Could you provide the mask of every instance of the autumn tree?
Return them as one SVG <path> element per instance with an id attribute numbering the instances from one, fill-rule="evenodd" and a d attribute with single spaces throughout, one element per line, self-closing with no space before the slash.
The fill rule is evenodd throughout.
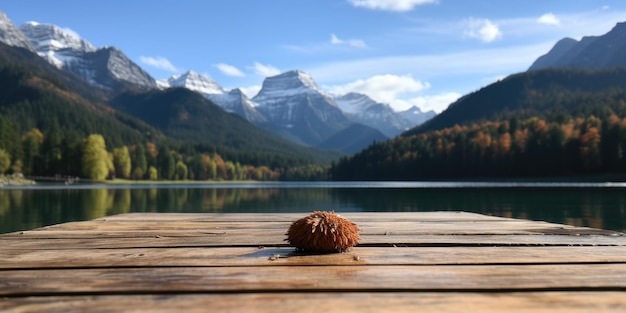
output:
<path id="1" fill-rule="evenodd" d="M 33 173 L 34 165 L 38 160 L 39 156 L 40 146 L 44 139 L 44 137 L 40 130 L 36 128 L 34 128 L 22 135 L 23 159 L 23 173 L 29 175 Z"/>
<path id="2" fill-rule="evenodd" d="M 127 145 L 122 147 L 114 149 L 113 154 L 113 162 L 115 170 L 115 176 L 123 178 L 129 178 L 131 173 L 131 159 Z"/>
<path id="3" fill-rule="evenodd" d="M 82 168 L 82 173 L 84 177 L 95 180 L 103 180 L 107 177 L 109 169 L 109 163 L 110 163 L 104 139 L 101 134 L 92 134 L 88 136 L 83 145 Z"/>
<path id="4" fill-rule="evenodd" d="M 186 180 L 188 176 L 188 169 L 187 165 L 183 162 L 182 161 L 178 161 L 176 164 L 175 169 L 175 179 L 178 180 Z"/>
<path id="5" fill-rule="evenodd" d="M 4 174 L 9 168 L 11 164 L 11 158 L 9 154 L 4 149 L 0 149 L 0 174 Z"/>

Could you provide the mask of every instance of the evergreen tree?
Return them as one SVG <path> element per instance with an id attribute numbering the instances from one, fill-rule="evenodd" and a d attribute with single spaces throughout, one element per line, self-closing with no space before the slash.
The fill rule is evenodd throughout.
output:
<path id="1" fill-rule="evenodd" d="M 38 166 L 37 171 L 40 175 L 52 175 L 61 174 L 63 171 L 62 163 L 64 158 L 62 148 L 62 136 L 57 119 L 53 119 L 50 127 L 46 133 L 41 148 L 41 164 Z"/>
<path id="2" fill-rule="evenodd" d="M 162 179 L 169 180 L 173 180 L 175 173 L 176 161 L 172 152 L 168 148 L 164 146 L 160 146 L 158 152 L 157 160 L 158 166 L 158 171 L 160 174 Z"/>
<path id="3" fill-rule="evenodd" d="M 133 167 L 133 179 L 141 179 L 146 172 L 148 163 L 146 157 L 146 152 L 143 144 L 136 144 L 131 154 L 132 163 Z"/>

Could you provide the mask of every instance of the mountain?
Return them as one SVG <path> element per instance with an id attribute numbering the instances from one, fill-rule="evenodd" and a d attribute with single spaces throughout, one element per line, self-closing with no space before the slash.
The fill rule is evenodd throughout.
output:
<path id="1" fill-rule="evenodd" d="M 155 80 L 146 72 L 131 60 L 120 50 L 114 47 L 95 48 L 92 44 L 73 33 L 50 24 L 42 24 L 34 22 L 29 22 L 18 28 L 30 41 L 31 45 L 39 55 L 57 67 L 74 73 L 92 85 L 107 90 L 116 92 L 129 88 L 151 89 L 158 88 Z"/>
<path id="2" fill-rule="evenodd" d="M 516 74 L 462 97 L 443 112 L 424 124 L 415 128 L 392 140 L 377 143 L 350 157 L 339 160 L 330 170 L 330 176 L 338 180 L 397 180 L 491 178 L 546 177 L 593 175 L 605 174 L 622 175 L 626 172 L 626 156 L 623 152 L 626 148 L 626 68 L 615 68 L 600 70 L 565 68 L 537 70 Z"/>
<path id="3" fill-rule="evenodd" d="M 268 122 L 262 126 L 271 131 L 306 145 L 314 146 L 322 142 L 331 136 L 349 126 L 352 122 L 348 119 L 330 96 L 322 92 L 310 75 L 297 69 L 274 76 L 266 78 L 259 93 L 252 100 L 258 104 L 257 110 L 267 118 Z"/>
<path id="4" fill-rule="evenodd" d="M 437 115 L 434 111 L 423 112 L 420 108 L 416 106 L 412 106 L 412 107 L 404 111 L 399 112 L 400 115 L 411 123 L 412 127 L 418 126 L 422 124 L 431 119 Z"/>
<path id="5" fill-rule="evenodd" d="M 388 137 L 394 137 L 410 128 L 420 123 L 414 123 L 395 111 L 387 104 L 379 103 L 373 100 L 366 95 L 352 92 L 345 95 L 334 98 L 338 106 L 352 121 L 372 127 L 378 130 Z"/>
<path id="6" fill-rule="evenodd" d="M 0 41 L 10 46 L 21 47 L 29 50 L 34 51 L 29 39 L 22 33 L 4 13 L 0 10 Z"/>
<path id="7" fill-rule="evenodd" d="M 181 141 L 208 144 L 216 146 L 223 146 L 249 153 L 277 154 L 282 156 L 303 158 L 318 161 L 323 159 L 327 161 L 336 155 L 300 146 L 259 129 L 239 116 L 224 111 L 218 106 L 198 93 L 187 89 L 174 87 L 164 90 L 154 90 L 146 92 L 130 92 L 122 94 L 110 101 L 112 107 L 139 118 L 161 131 L 170 137 Z"/>
<path id="8" fill-rule="evenodd" d="M 55 120 L 63 131 L 84 137 L 92 133 L 98 133 L 104 135 L 111 146 L 134 143 L 151 140 L 161 140 L 165 137 L 157 130 L 138 120 L 118 111 L 113 110 L 102 101 L 103 97 L 98 90 L 94 90 L 78 77 L 58 69 L 47 62 L 34 53 L 25 49 L 10 46 L 0 43 L 0 86 L 0 116 L 12 121 L 18 121 L 16 132 L 21 134 L 35 127 L 45 132 Z"/>
<path id="9" fill-rule="evenodd" d="M 460 98 L 441 113 L 427 122 L 403 134 L 410 135 L 452 127 L 456 125 L 467 125 L 482 121 L 501 121 L 511 119 L 523 119 L 535 116 L 582 115 L 588 115 L 589 111 L 585 107 L 586 103 L 596 102 L 599 96 L 611 90 L 619 91 L 626 89 L 626 69 L 620 68 L 605 70 L 596 70 L 564 69 L 549 69 L 532 71 L 515 74 Z"/>
<path id="10" fill-rule="evenodd" d="M 255 105 L 240 89 L 234 89 L 227 92 L 218 84 L 206 75 L 199 74 L 193 71 L 189 71 L 181 75 L 176 75 L 164 81 L 159 81 L 160 88 L 175 87 L 183 87 L 198 92 L 211 101 L 223 108 L 225 111 L 238 114 L 250 122 L 255 124 L 267 122 L 266 118 L 256 110 Z"/>
<path id="11" fill-rule="evenodd" d="M 600 36 L 590 36 L 584 37 L 579 41 L 569 38 L 562 39 L 546 54 L 537 59 L 528 70 L 536 70 L 548 68 L 559 68 L 568 67 L 594 69 L 617 67 L 622 67 L 626 66 L 626 22 L 623 23 L 618 23 L 612 30 L 605 34 Z"/>
<path id="12" fill-rule="evenodd" d="M 388 140 L 389 138 L 376 129 L 362 124 L 355 123 L 340 131 L 316 146 L 322 149 L 337 150 L 347 154 L 354 154 L 366 148 L 373 143 Z"/>

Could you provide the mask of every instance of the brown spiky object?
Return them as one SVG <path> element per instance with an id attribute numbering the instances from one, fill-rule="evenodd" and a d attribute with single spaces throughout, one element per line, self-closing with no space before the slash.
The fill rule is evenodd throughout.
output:
<path id="1" fill-rule="evenodd" d="M 356 245 L 360 239 L 358 232 L 359 230 L 357 224 L 332 212 L 320 211 L 316 211 L 311 214 L 292 223 L 286 235 L 288 236 L 287 241 L 299 251 L 317 253 L 321 253 L 344 252 Z"/>

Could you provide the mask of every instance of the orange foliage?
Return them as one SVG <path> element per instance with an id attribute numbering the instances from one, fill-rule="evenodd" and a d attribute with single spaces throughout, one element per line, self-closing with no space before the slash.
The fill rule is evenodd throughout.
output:
<path id="1" fill-rule="evenodd" d="M 511 137 L 509 133 L 504 133 L 498 140 L 498 153 L 502 155 L 506 155 L 510 152 L 511 144 Z"/>
<path id="2" fill-rule="evenodd" d="M 528 129 L 524 129 L 523 131 L 521 130 L 516 130 L 516 131 L 514 135 L 514 140 L 515 144 L 520 151 L 524 151 L 526 146 L 527 141 L 529 136 L 528 131 Z"/>

